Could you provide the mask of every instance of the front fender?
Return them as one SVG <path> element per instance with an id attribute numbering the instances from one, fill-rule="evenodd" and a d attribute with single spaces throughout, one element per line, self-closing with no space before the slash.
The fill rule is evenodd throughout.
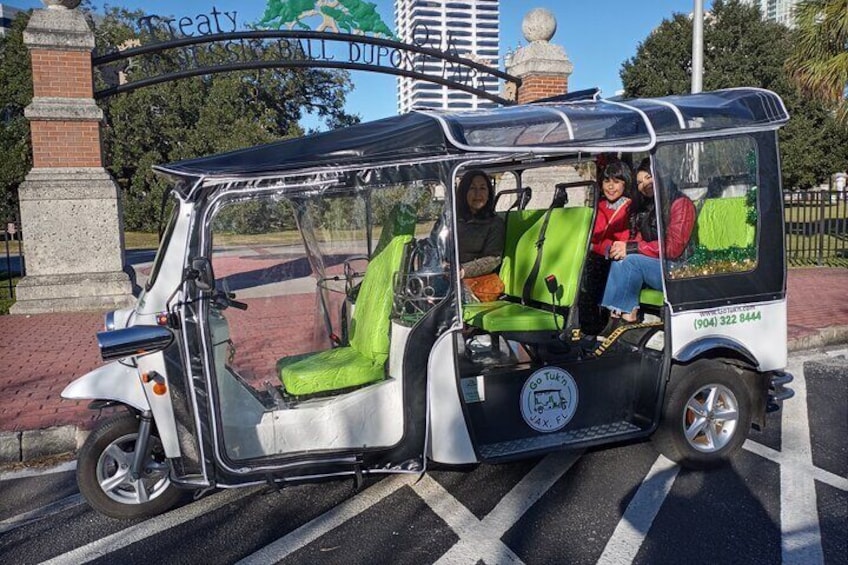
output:
<path id="1" fill-rule="evenodd" d="M 115 400 L 143 411 L 150 411 L 150 406 L 145 395 L 137 369 L 115 362 L 100 367 L 73 381 L 62 391 L 61 396 L 67 399 Z"/>

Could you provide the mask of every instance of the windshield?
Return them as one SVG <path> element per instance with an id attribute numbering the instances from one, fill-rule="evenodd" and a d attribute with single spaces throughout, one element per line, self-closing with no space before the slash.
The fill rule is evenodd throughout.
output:
<path id="1" fill-rule="evenodd" d="M 155 282 L 160 271 L 168 245 L 173 234 L 176 222 L 178 206 L 173 206 L 161 238 L 159 245 L 149 277 L 145 285 L 145 290 L 149 291 Z"/>

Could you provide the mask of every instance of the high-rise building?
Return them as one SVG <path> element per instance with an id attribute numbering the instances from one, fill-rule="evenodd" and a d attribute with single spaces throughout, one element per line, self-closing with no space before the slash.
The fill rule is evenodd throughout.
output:
<path id="1" fill-rule="evenodd" d="M 740 0 L 743 4 L 759 6 L 764 20 L 771 21 L 783 24 L 792 29 L 795 25 L 794 10 L 795 6 L 802 0 Z"/>
<path id="2" fill-rule="evenodd" d="M 499 62 L 499 0 L 394 0 L 396 31 L 399 41 L 424 46 L 457 55 L 497 69 Z M 495 103 L 483 98 L 439 84 L 405 77 L 398 77 L 398 113 L 405 113 L 415 107 L 449 109 L 473 109 L 495 107 Z M 468 85 L 495 95 L 499 93 L 498 79 L 491 77 L 473 77 L 463 70 L 438 60 L 417 55 L 414 63 L 415 69 L 426 74 L 463 82 Z"/>
<path id="3" fill-rule="evenodd" d="M 10 29 L 13 21 L 17 15 L 22 10 L 5 4 L 0 3 L 0 36 L 5 36 L 6 32 Z"/>

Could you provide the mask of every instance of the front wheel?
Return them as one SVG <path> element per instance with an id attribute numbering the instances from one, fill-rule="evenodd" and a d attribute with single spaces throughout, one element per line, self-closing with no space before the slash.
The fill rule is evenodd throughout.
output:
<path id="1" fill-rule="evenodd" d="M 721 362 L 702 360 L 685 367 L 679 366 L 673 371 L 663 408 L 662 420 L 657 431 L 652 438 L 659 451 L 668 458 L 690 468 L 706 468 L 718 465 L 737 452 L 746 438 L 751 425 L 751 394 L 743 373 Z"/>
<path id="2" fill-rule="evenodd" d="M 165 457 L 161 442 L 154 430 L 151 434 L 147 457 L 144 463 L 141 475 L 137 480 L 133 478 L 130 470 L 134 456 L 139 428 L 139 420 L 133 414 L 118 414 L 105 421 L 91 433 L 78 453 L 77 480 L 80 491 L 86 500 L 96 511 L 113 518 L 126 519 L 148 517 L 167 511 L 180 499 L 180 491 L 169 481 L 169 464 Z"/>

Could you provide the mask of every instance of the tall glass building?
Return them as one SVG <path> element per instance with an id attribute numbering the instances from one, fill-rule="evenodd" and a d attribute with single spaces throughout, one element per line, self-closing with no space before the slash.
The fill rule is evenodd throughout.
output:
<path id="1" fill-rule="evenodd" d="M 791 28 L 795 26 L 794 13 L 794 7 L 802 0 L 740 0 L 743 4 L 759 6 L 764 20 L 768 21 L 772 21 L 783 24 Z"/>
<path id="2" fill-rule="evenodd" d="M 12 22 L 17 15 L 22 10 L 11 6 L 0 3 L 0 36 L 5 36 L 7 31 L 11 28 Z"/>
<path id="3" fill-rule="evenodd" d="M 397 39 L 402 42 L 415 44 L 451 53 L 495 68 L 499 67 L 499 0 L 394 0 Z M 398 112 L 405 113 L 414 107 L 448 109 L 473 109 L 494 107 L 496 104 L 483 98 L 438 84 L 405 77 L 398 77 Z M 479 78 L 443 62 L 418 55 L 414 60 L 415 70 L 422 71 L 426 74 L 463 82 L 497 96 L 499 88 L 498 80 L 492 77 Z"/>

